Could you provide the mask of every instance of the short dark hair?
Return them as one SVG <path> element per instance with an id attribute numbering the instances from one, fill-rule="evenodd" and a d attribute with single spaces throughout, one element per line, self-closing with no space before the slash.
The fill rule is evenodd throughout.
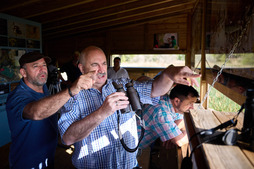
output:
<path id="1" fill-rule="evenodd" d="M 178 84 L 171 90 L 169 95 L 170 99 L 172 99 L 176 98 L 176 97 L 180 99 L 184 99 L 188 96 L 190 95 L 192 97 L 196 97 L 198 98 L 199 96 L 198 91 L 194 88 L 191 86 L 184 85 L 180 84 Z"/>
<path id="2" fill-rule="evenodd" d="M 116 57 L 115 56 L 114 61 L 117 59 L 121 61 L 121 58 L 120 57 Z"/>

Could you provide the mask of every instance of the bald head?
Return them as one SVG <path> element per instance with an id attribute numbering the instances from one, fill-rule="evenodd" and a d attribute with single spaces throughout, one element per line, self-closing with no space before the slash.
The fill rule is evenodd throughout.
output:
<path id="1" fill-rule="evenodd" d="M 80 63 L 83 65 L 85 65 L 85 61 L 93 52 L 97 51 L 101 52 L 105 55 L 102 49 L 98 47 L 94 46 L 88 46 L 90 47 L 85 47 L 87 48 L 83 49 L 80 55 Z"/>
<path id="2" fill-rule="evenodd" d="M 95 82 L 93 86 L 93 88 L 98 88 L 96 89 L 101 90 L 102 87 L 105 83 L 107 79 L 107 64 L 106 57 L 103 51 L 103 50 L 98 47 L 94 46 L 90 46 L 86 48 L 81 52 L 81 54 L 79 68 L 83 75 L 84 74 L 85 74 L 92 71 L 96 71 L 97 73 L 95 78 Z"/>

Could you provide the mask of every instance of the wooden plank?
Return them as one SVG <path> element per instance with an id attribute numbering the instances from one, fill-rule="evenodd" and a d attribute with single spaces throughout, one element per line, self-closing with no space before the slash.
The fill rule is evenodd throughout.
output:
<path id="1" fill-rule="evenodd" d="M 215 110 L 211 110 L 220 122 L 221 123 L 223 123 L 229 120 L 230 119 L 232 119 L 237 113 L 238 112 L 233 113 L 235 112 L 220 112 Z M 237 119 L 237 123 L 236 128 L 239 128 L 237 129 L 241 130 L 243 125 L 244 113 L 242 113 L 244 112 L 240 113 Z"/>
<path id="2" fill-rule="evenodd" d="M 103 20 L 96 22 L 91 22 L 91 24 L 89 24 L 85 25 L 84 23 L 80 24 L 77 26 L 69 26 L 62 29 L 56 29 L 51 31 L 45 32 L 43 32 L 44 38 L 48 39 L 48 40 L 52 38 L 58 38 L 63 36 L 70 36 L 70 35 L 93 31 L 104 31 L 108 29 L 126 28 L 141 25 L 147 23 L 156 21 L 160 21 L 164 19 L 168 19 L 173 17 L 176 15 L 181 15 L 190 12 L 191 8 L 186 9 L 183 11 L 180 7 L 171 13 L 164 14 L 162 13 L 158 13 L 154 15 L 146 15 L 146 14 L 138 16 L 134 16 L 122 18 L 115 18 L 107 20 Z M 52 33 L 52 31 L 54 32 L 56 33 Z"/>
<path id="3" fill-rule="evenodd" d="M 208 85 L 206 80 L 204 80 L 200 79 L 200 94 L 201 102 L 202 102 L 208 90 Z M 205 101 L 204 101 L 202 106 L 205 108 L 208 108 L 208 98 L 209 100 L 208 96 Z M 203 77 L 202 73 L 201 74 Z"/>
<path id="4" fill-rule="evenodd" d="M 254 153 L 251 151 L 246 149 L 242 149 L 243 152 L 252 164 L 254 166 L 254 159 L 253 161 L 254 157 Z M 254 168 L 254 167 L 253 167 L 253 168 Z"/>
<path id="5" fill-rule="evenodd" d="M 220 121 L 222 123 L 228 120 L 233 118 L 237 113 L 231 112 L 221 112 L 213 110 L 212 110 L 215 115 Z M 239 144 L 242 151 L 247 158 L 252 164 L 254 167 L 254 153 L 251 151 L 242 146 L 241 145 L 241 141 Z M 241 131 L 243 125 L 244 117 L 244 113 L 242 113 L 244 112 L 240 113 L 237 119 L 237 123 L 236 128 L 240 130 Z"/>
<path id="6" fill-rule="evenodd" d="M 205 50 L 206 46 L 206 13 L 206 6 L 207 0 L 203 0 L 201 1 L 203 9 L 202 16 L 202 21 L 201 26 L 202 24 L 201 41 L 201 70 L 200 87 L 200 98 L 202 98 L 203 99 L 208 90 L 206 79 L 206 54 Z M 206 100 L 202 100 L 200 101 L 204 104 L 202 105 L 204 108 L 208 108 L 208 98 Z"/>
<path id="7" fill-rule="evenodd" d="M 187 1 L 187 4 L 181 4 L 184 6 L 180 6 L 174 5 L 173 6 L 167 5 L 167 7 L 159 9 L 149 7 L 149 9 L 137 9 L 133 11 L 126 10 L 122 12 L 124 13 L 118 14 L 111 13 L 109 17 L 105 14 L 97 17 L 89 17 L 88 19 L 86 15 L 85 18 L 78 18 L 78 21 L 74 22 L 72 18 L 71 20 L 73 21 L 63 21 L 54 22 L 50 24 L 44 24 L 43 34 L 47 34 L 47 36 L 54 36 L 55 33 L 52 33 L 52 30 L 56 31 L 59 33 L 69 34 L 68 33 L 89 31 L 93 29 L 99 29 L 107 27 L 110 27 L 118 25 L 121 26 L 137 24 L 137 23 L 141 24 L 149 22 L 154 21 L 164 20 L 165 18 L 169 18 L 176 15 L 180 15 L 184 13 L 189 13 L 192 8 L 193 7 L 191 3 Z M 97 12 L 96 15 L 98 15 Z"/>
<path id="8" fill-rule="evenodd" d="M 214 144 L 204 143 L 203 146 L 204 152 L 207 159 L 209 165 L 211 169 L 218 169 L 218 168 L 222 169 L 226 168 L 235 169 L 243 168 L 244 169 L 248 169 L 253 168 L 253 166 L 245 155 L 238 146 L 233 146 Z M 212 111 L 203 109 L 201 107 L 197 107 L 197 105 L 196 105 L 194 110 L 191 110 L 191 116 L 193 120 L 193 125 L 195 126 L 197 130 L 208 129 L 218 126 L 220 123 L 216 116 L 214 115 Z"/>
<path id="9" fill-rule="evenodd" d="M 19 17 L 26 18 L 43 14 L 49 13 L 54 11 L 63 10 L 67 8 L 80 6 L 80 5 L 84 4 L 83 5 L 96 0 L 73 0 L 71 4 L 68 0 L 57 0 L 53 1 L 49 0 L 42 0 L 44 1 L 38 0 L 33 0 L 25 1 L 21 2 L 20 0 L 13 0 L 11 1 L 6 1 L 5 3 L 1 3 L 0 12 L 12 11 L 13 12 L 20 12 Z M 24 9 L 19 11 L 17 9 Z M 29 9 L 30 10 L 25 10 L 25 9 Z"/>
<path id="10" fill-rule="evenodd" d="M 149 169 L 150 157 L 150 152 L 151 148 L 150 147 L 146 147 L 148 148 L 143 149 L 140 155 L 137 156 L 137 160 L 140 167 L 142 167 L 142 169 Z"/>
<path id="11" fill-rule="evenodd" d="M 187 15 L 187 24 L 186 35 L 187 33 L 186 42 L 186 52 L 187 50 L 185 60 L 185 65 L 191 68 L 192 64 L 191 66 L 191 40 L 192 24 L 191 15 L 189 15 L 191 14 Z"/>
<path id="12" fill-rule="evenodd" d="M 238 104 L 241 105 L 245 102 L 246 98 L 246 96 L 244 96 L 241 94 L 240 94 L 221 84 L 216 82 L 214 85 L 215 90 L 216 89 L 229 98 Z M 213 76 L 210 71 L 206 71 L 206 78 L 207 82 L 211 85 L 212 84 L 214 79 Z"/>
<path id="13" fill-rule="evenodd" d="M 192 157 L 193 164 L 193 168 L 206 169 L 208 169 L 209 168 L 207 164 L 206 159 L 204 157 L 204 153 L 202 147 L 198 149 L 194 152 L 194 156 L 197 158 Z M 186 129 L 188 136 L 189 140 L 190 138 L 190 137 L 194 135 L 194 134 L 198 132 L 194 126 L 193 125 L 193 121 L 190 113 L 184 113 L 184 117 Z M 190 143 L 188 144 L 190 145 L 189 154 L 190 156 L 190 149 L 192 149 L 199 144 L 200 140 L 199 141 L 198 137 L 193 137 Z"/>
<path id="14" fill-rule="evenodd" d="M 240 149 L 240 148 L 236 146 L 218 145 L 204 144 L 204 149 L 211 169 L 228 169 L 226 168 L 235 169 L 253 169 L 253 167 L 246 157 Z"/>
<path id="15" fill-rule="evenodd" d="M 80 9 L 84 13 L 79 13 L 79 16 L 70 17 L 61 19 L 56 22 L 52 22 L 45 24 L 44 24 L 43 20 L 42 22 L 46 28 L 44 29 L 48 31 L 53 29 L 65 27 L 69 25 L 70 27 L 74 27 L 78 26 L 82 23 L 87 23 L 84 25 L 88 25 L 91 24 L 91 20 L 97 21 L 96 22 L 96 23 L 101 22 L 106 20 L 110 20 L 114 21 L 117 19 L 127 18 L 127 19 L 131 17 L 139 17 L 139 15 L 142 15 L 142 17 L 147 16 L 152 16 L 165 13 L 164 14 L 173 12 L 176 11 L 174 10 L 179 8 L 183 10 L 194 7 L 193 6 L 193 0 L 182 0 L 180 4 L 178 1 L 166 0 L 168 1 L 158 1 L 154 0 L 146 1 L 142 0 L 144 1 L 132 2 L 134 3 L 125 4 L 117 6 L 113 6 L 110 8 L 103 9 L 99 10 L 95 7 L 96 11 L 90 10 L 92 9 L 88 6 L 84 7 L 87 9 Z M 51 17 L 46 19 L 51 20 Z M 97 6 L 102 6 L 98 4 L 97 4 Z M 74 9 L 75 12 L 78 9 Z M 66 12 L 61 12 L 64 13 Z"/>

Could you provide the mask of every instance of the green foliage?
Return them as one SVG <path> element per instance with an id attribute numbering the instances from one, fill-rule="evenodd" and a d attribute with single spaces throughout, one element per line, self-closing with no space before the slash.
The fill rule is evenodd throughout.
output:
<path id="1" fill-rule="evenodd" d="M 214 57 L 215 57 L 217 62 L 224 62 L 226 58 L 226 55 L 224 54 L 215 54 Z"/>
<path id="2" fill-rule="evenodd" d="M 250 54 L 245 54 L 245 55 L 242 60 L 243 65 L 254 65 L 254 57 L 252 53 L 248 53 Z"/>
<path id="3" fill-rule="evenodd" d="M 224 112 L 236 112 L 240 109 L 240 105 L 239 105 L 220 92 L 214 88 L 212 88 L 210 92 L 208 97 L 209 101 L 208 108 L 215 109 L 213 110 Z M 199 87 L 195 87 L 195 88 L 200 94 L 200 89 Z M 200 78 L 198 79 L 198 82 L 200 82 Z M 200 98 L 201 100 L 204 98 Z M 210 85 L 209 87 L 211 87 Z"/>
<path id="4" fill-rule="evenodd" d="M 209 108 L 219 111 L 226 112 L 236 112 L 240 109 L 240 105 L 239 105 L 221 93 L 217 90 L 213 88 L 212 88 L 210 93 L 209 96 Z"/>
<path id="5" fill-rule="evenodd" d="M 185 55 L 183 55 L 179 54 L 177 57 L 178 60 L 185 60 Z"/>

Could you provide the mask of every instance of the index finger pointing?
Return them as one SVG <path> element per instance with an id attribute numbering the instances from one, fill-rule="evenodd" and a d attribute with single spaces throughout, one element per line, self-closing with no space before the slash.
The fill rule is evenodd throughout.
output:
<path id="1" fill-rule="evenodd" d="M 95 71 L 91 71 L 86 74 L 90 77 L 90 78 L 95 79 L 95 75 L 97 74 L 97 70 L 93 70 Z"/>

